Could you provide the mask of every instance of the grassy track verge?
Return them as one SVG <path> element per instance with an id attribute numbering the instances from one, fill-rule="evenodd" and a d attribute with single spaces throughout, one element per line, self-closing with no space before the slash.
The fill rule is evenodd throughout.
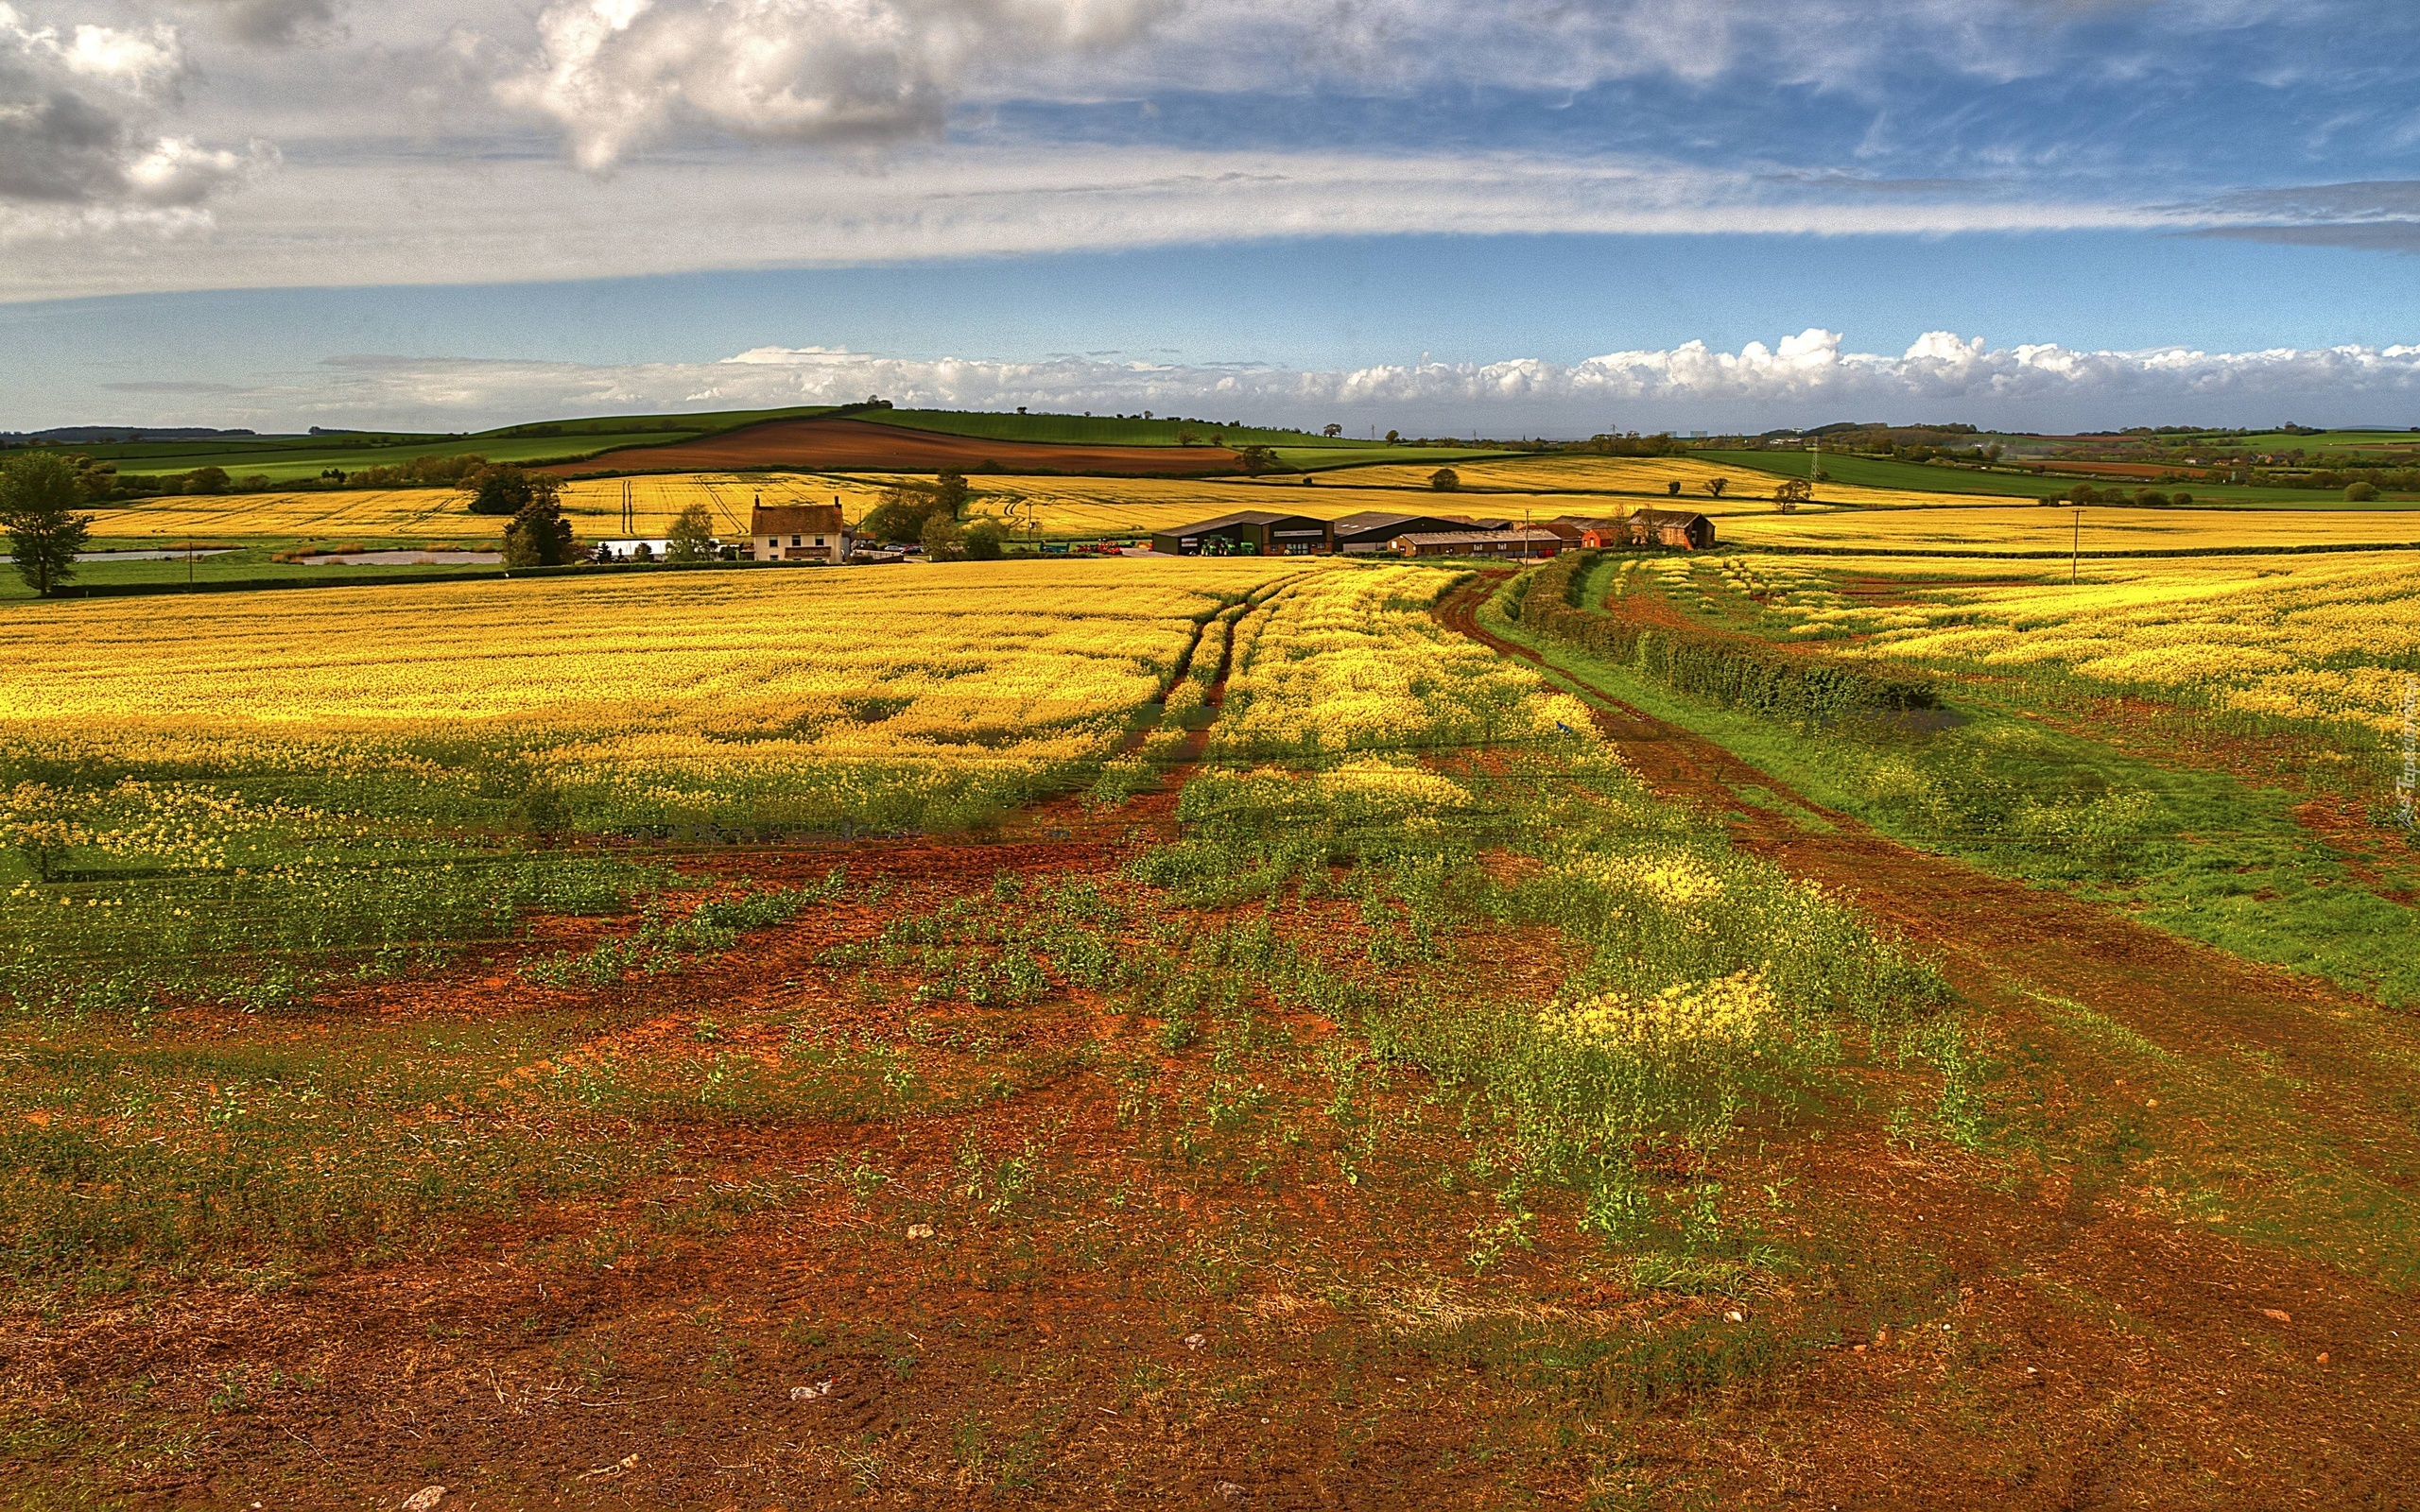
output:
<path id="1" fill-rule="evenodd" d="M 1879 721 L 1846 720 L 1828 726 L 1787 723 L 1676 694 L 1637 668 L 1599 658 L 1496 613 L 1487 627 L 1531 649 L 1587 687 L 1729 749 L 1785 789 L 1918 848 L 1964 860 L 1992 873 L 2066 889 L 2186 937 L 2398 1003 L 2420 1002 L 2420 921 L 2404 899 L 2414 878 L 2380 876 L 2306 826 L 2297 811 L 2307 795 L 2251 783 L 2221 772 L 2168 766 L 1968 696 L 1951 700 L 1957 726 L 1911 734 Z"/>

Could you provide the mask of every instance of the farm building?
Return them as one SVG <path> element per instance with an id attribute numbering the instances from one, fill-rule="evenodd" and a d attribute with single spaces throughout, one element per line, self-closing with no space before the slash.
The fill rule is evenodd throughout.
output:
<path id="1" fill-rule="evenodd" d="M 1332 548 L 1328 524 L 1319 519 L 1261 510 L 1244 510 L 1152 535 L 1152 549 L 1158 554 L 1173 556 L 1223 555 L 1326 555 Z"/>
<path id="2" fill-rule="evenodd" d="M 1440 533 L 1470 530 L 1474 524 L 1460 516 L 1426 516 L 1379 511 L 1368 511 L 1346 516 L 1332 522 L 1332 538 L 1336 551 L 1354 554 L 1386 551 L 1397 537 L 1409 533 Z"/>
<path id="3" fill-rule="evenodd" d="M 1395 537 L 1390 548 L 1404 555 L 1464 557 L 1552 557 L 1566 546 L 1561 536 L 1544 529 L 1468 530 L 1409 533 Z"/>
<path id="4" fill-rule="evenodd" d="M 1529 527 L 1550 531 L 1563 539 L 1568 549 L 1591 544 L 1586 538 L 1590 531 L 1617 531 L 1623 528 L 1619 521 L 1562 517 L 1555 520 L 1538 523 Z"/>
<path id="5" fill-rule="evenodd" d="M 752 511 L 751 554 L 757 560 L 845 562 L 852 541 L 838 504 L 824 506 L 754 506 Z"/>
<path id="6" fill-rule="evenodd" d="M 1692 550 L 1708 548 L 1714 543 L 1715 530 L 1711 521 L 1703 514 L 1686 511 L 1643 508 L 1631 513 L 1623 523 L 1627 528 L 1629 544 L 1635 546 L 1660 545 Z"/>

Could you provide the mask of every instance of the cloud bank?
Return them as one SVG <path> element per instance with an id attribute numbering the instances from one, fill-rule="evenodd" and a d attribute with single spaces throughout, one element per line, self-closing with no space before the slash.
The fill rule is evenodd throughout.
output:
<path id="1" fill-rule="evenodd" d="M 1566 366 L 1526 358 L 1488 363 L 1423 363 L 1319 371 L 1259 366 L 1170 365 L 1072 357 L 1025 363 L 965 358 L 912 359 L 819 348 L 760 348 L 710 363 L 618 366 L 369 357 L 334 359 L 316 384 L 246 392 L 172 412 L 193 423 L 208 416 L 292 426 L 335 421 L 455 429 L 580 414 L 843 403 L 878 395 L 908 406 L 1195 415 L 1213 421 L 1403 429 L 1409 433 L 1574 436 L 1612 429 L 1760 429 L 1841 420 L 1960 421 L 2036 431 L 2134 423 L 2420 422 L 2420 344 L 2225 353 L 2179 349 L 2083 352 L 2049 344 L 1997 349 L 1945 332 L 1928 334 L 1896 356 L 1845 351 L 1841 334 L 1813 328 L 1791 337 L 1721 352 L 1696 341 L 1668 350 L 1616 352 Z"/>

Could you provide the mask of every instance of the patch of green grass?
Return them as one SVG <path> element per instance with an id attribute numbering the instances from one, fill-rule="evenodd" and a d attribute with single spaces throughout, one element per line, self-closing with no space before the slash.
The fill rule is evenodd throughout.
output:
<path id="1" fill-rule="evenodd" d="M 2330 845 L 2296 819 L 2297 795 L 2210 771 L 2170 768 L 2028 717 L 2022 711 L 1963 698 L 1954 708 L 1964 723 L 1925 734 L 1869 721 L 1807 731 L 1684 698 L 1647 679 L 1498 620 L 1490 627 L 1542 651 L 1551 662 L 1652 716 L 1714 741 L 1811 801 L 1857 817 L 1896 839 L 2031 883 L 2058 886 L 2127 910 L 2137 919 L 2255 960 L 2311 973 L 2395 1003 L 2420 1002 L 2420 915 L 2367 886 Z"/>

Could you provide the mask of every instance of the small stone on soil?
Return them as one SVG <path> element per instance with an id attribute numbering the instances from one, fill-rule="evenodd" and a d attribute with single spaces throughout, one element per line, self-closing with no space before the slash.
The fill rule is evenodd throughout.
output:
<path id="1" fill-rule="evenodd" d="M 1199 1332 L 1195 1332 L 1187 1335 L 1183 1341 L 1184 1347 L 1190 1351 L 1197 1351 L 1203 1348 L 1207 1342 L 1205 1336 Z"/>
<path id="2" fill-rule="evenodd" d="M 410 1495 L 400 1504 L 400 1512 L 430 1512 L 437 1507 L 446 1492 L 446 1487 L 440 1486 L 429 1486 Z"/>
<path id="3" fill-rule="evenodd" d="M 929 1224 L 919 1223 L 908 1226 L 906 1231 L 906 1237 L 911 1241 L 930 1239 L 935 1236 L 935 1228 Z"/>

